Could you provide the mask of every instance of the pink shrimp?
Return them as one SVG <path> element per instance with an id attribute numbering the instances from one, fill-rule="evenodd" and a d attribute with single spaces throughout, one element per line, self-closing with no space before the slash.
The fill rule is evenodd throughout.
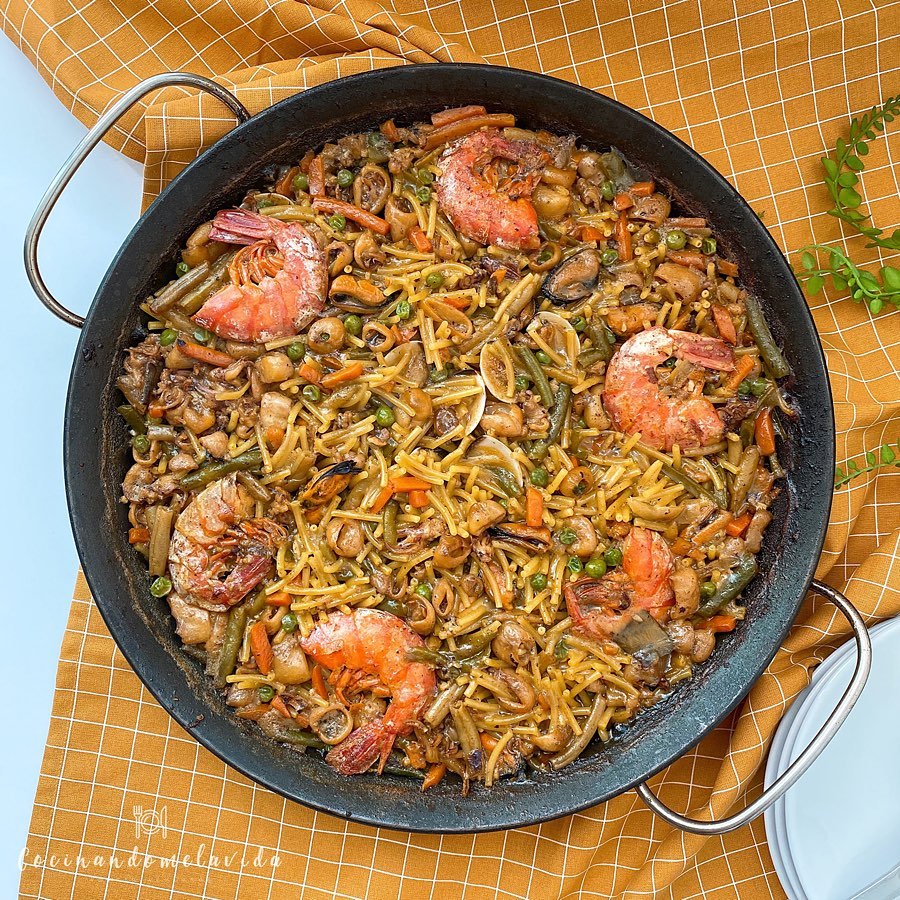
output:
<path id="1" fill-rule="evenodd" d="M 673 356 L 713 370 L 732 371 L 735 365 L 733 351 L 723 340 L 703 335 L 655 327 L 635 335 L 625 342 L 608 365 L 603 396 L 605 408 L 616 428 L 627 434 L 641 433 L 643 441 L 654 448 L 669 451 L 676 443 L 683 449 L 707 446 L 721 441 L 724 434 L 724 424 L 712 403 L 702 395 L 681 399 L 663 394 L 658 384 L 655 368 Z"/>
<path id="2" fill-rule="evenodd" d="M 398 617 L 375 609 L 360 608 L 348 614 L 332 613 L 327 622 L 319 623 L 301 643 L 302 648 L 316 662 L 332 670 L 340 666 L 377 676 L 391 693 L 392 701 L 384 717 L 359 727 L 329 753 L 325 759 L 342 775 L 365 773 L 378 759 L 381 772 L 397 737 L 408 734 L 436 691 L 436 679 L 431 666 L 407 659 L 408 650 L 425 647 L 425 642 Z"/>
<path id="3" fill-rule="evenodd" d="M 441 209 L 460 232 L 478 242 L 513 249 L 536 249 L 540 243 L 537 213 L 530 197 L 550 156 L 536 144 L 519 140 L 507 140 L 496 128 L 472 133 L 449 146 L 440 159 L 441 174 L 436 181 L 437 198 Z M 494 163 L 495 159 L 512 162 L 501 178 Z"/>
<path id="4" fill-rule="evenodd" d="M 288 223 L 241 209 L 229 209 L 216 213 L 210 233 L 211 239 L 233 244 L 254 245 L 246 251 L 241 251 L 229 267 L 232 283 L 214 294 L 193 317 L 196 322 L 221 337 L 237 341 L 259 343 L 298 334 L 324 306 L 327 289 L 327 271 L 325 255 L 309 232 L 300 223 Z"/>
<path id="5" fill-rule="evenodd" d="M 251 496 L 236 481 L 236 475 L 232 473 L 208 486 L 195 497 L 177 519 L 169 550 L 169 567 L 175 589 L 194 605 L 213 611 L 224 611 L 237 603 L 261 582 L 271 568 L 277 543 L 284 538 L 284 530 L 271 519 L 250 519 L 254 504 Z"/>
<path id="6" fill-rule="evenodd" d="M 624 541 L 621 568 L 608 572 L 599 579 L 584 577 L 567 584 L 564 590 L 568 612 L 576 625 L 600 639 L 609 639 L 621 634 L 634 617 L 637 610 L 646 610 L 657 622 L 665 617 L 665 609 L 674 604 L 674 594 L 670 582 L 674 560 L 668 545 L 659 534 L 648 529 L 633 527 Z"/>

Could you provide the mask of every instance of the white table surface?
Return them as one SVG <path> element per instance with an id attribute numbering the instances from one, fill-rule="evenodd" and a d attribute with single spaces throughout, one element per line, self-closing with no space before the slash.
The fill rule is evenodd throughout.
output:
<path id="1" fill-rule="evenodd" d="M 78 331 L 51 316 L 38 302 L 25 277 L 22 261 L 23 236 L 32 213 L 47 184 L 86 131 L 56 98 L 28 61 L 8 39 L 0 36 L 0 107 L 4 123 L 0 146 L 0 190 L 4 211 L 0 219 L 0 271 L 4 272 L 2 303 L 7 312 L 6 342 L 0 361 L 6 392 L 4 439 L 0 444 L 0 493 L 4 515 L 0 531 L 0 571 L 5 579 L 2 680 L 6 686 L 4 739 L 0 743 L 2 814 L 0 818 L 0 898 L 18 896 L 18 859 L 25 843 L 47 730 L 60 647 L 78 564 L 67 516 L 62 474 L 62 422 L 68 378 Z M 102 144 L 84 165 L 46 226 L 41 257 L 45 279 L 60 301 L 76 311 L 85 312 L 113 255 L 139 214 L 141 167 Z"/>

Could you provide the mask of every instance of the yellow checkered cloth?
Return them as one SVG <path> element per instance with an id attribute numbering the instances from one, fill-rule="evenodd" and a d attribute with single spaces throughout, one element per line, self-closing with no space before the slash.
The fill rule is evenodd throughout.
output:
<path id="1" fill-rule="evenodd" d="M 813 241 L 843 241 L 858 260 L 879 261 L 862 238 L 844 239 L 838 222 L 824 214 L 830 202 L 820 182 L 819 155 L 846 131 L 849 115 L 900 90 L 900 3 L 887 0 L 593 0 L 382 0 L 43 0 L 6 0 L 0 7 L 4 30 L 37 67 L 65 105 L 88 124 L 116 95 L 157 71 L 185 69 L 217 78 L 255 112 L 310 85 L 371 68 L 438 60 L 481 61 L 542 71 L 599 90 L 645 113 L 691 144 L 737 186 L 788 252 Z M 69 898 L 392 898 L 745 898 L 782 897 L 759 821 L 724 837 L 706 839 L 673 831 L 647 811 L 632 791 L 581 815 L 515 831 L 467 836 L 420 836 L 356 826 L 286 801 L 233 772 L 181 731 L 155 703 L 119 654 L 79 578 L 62 650 L 54 706 L 22 874 L 22 897 Z M 738 713 L 652 782 L 665 802 L 677 809 L 720 817 L 760 792 L 762 763 L 772 734 L 788 703 L 807 684 L 809 670 L 846 637 L 846 624 L 831 606 L 808 600 L 791 635 Z M 839 462 L 900 436 L 900 312 L 872 320 L 866 309 L 838 296 L 816 296 L 812 308 L 828 358 L 837 413 Z M 900 610 L 900 469 L 862 476 L 837 493 L 819 575 L 847 593 L 871 623 Z M 173 88 L 120 122 L 111 140 L 146 165 L 146 196 L 151 199 L 180 168 L 234 124 L 216 101 Z M 900 131 L 894 124 L 868 155 L 863 190 L 877 223 L 893 229 L 900 218 L 896 170 Z"/>

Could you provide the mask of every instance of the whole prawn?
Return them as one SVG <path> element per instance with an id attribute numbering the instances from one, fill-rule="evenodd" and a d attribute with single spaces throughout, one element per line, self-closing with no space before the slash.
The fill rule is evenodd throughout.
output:
<path id="1" fill-rule="evenodd" d="M 329 752 L 326 759 L 341 775 L 363 774 L 379 759 L 379 771 L 384 767 L 396 738 L 410 733 L 413 726 L 435 693 L 436 681 L 433 670 L 427 665 L 407 659 L 408 650 L 425 647 L 424 640 L 416 634 L 398 617 L 375 609 L 360 608 L 350 613 L 332 613 L 328 620 L 317 625 L 301 643 L 303 650 L 316 662 L 330 669 L 341 666 L 377 676 L 390 692 L 393 699 L 383 718 L 360 726 L 341 743 Z"/>
<path id="2" fill-rule="evenodd" d="M 232 283 L 211 296 L 193 318 L 198 323 L 224 338 L 242 342 L 259 343 L 297 334 L 324 306 L 327 289 L 327 269 L 325 255 L 309 232 L 300 223 L 288 223 L 241 209 L 229 209 L 216 213 L 210 233 L 211 239 L 233 244 L 252 245 L 240 253 L 229 268 Z"/>
<path id="3" fill-rule="evenodd" d="M 640 431 L 643 442 L 657 449 L 669 451 L 677 443 L 682 449 L 702 447 L 721 441 L 724 435 L 724 424 L 712 403 L 702 395 L 682 399 L 662 394 L 654 368 L 673 356 L 713 370 L 730 371 L 734 369 L 734 353 L 723 340 L 707 336 L 655 327 L 635 335 L 625 342 L 608 364 L 603 399 L 606 410 L 618 430 L 630 434 Z"/>
<path id="4" fill-rule="evenodd" d="M 530 197 L 550 156 L 536 144 L 526 141 L 506 139 L 496 128 L 471 133 L 447 148 L 440 159 L 441 173 L 435 183 L 439 205 L 456 229 L 475 241 L 512 249 L 536 249 L 540 243 L 537 213 Z M 493 164 L 495 160 L 505 160 L 514 164 L 502 180 L 496 174 Z"/>
<path id="5" fill-rule="evenodd" d="M 213 611 L 224 611 L 237 603 L 261 582 L 271 568 L 277 543 L 284 538 L 284 530 L 271 519 L 250 519 L 253 506 L 252 498 L 236 481 L 236 475 L 232 473 L 208 486 L 193 499 L 177 519 L 169 550 L 169 565 L 174 588 L 194 605 Z M 227 571 L 225 579 L 219 577 Z"/>

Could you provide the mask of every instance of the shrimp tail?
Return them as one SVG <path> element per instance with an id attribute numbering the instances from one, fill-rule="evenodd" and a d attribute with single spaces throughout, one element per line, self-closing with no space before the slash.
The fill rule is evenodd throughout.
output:
<path id="1" fill-rule="evenodd" d="M 255 556 L 247 559 L 234 568 L 223 582 L 219 582 L 213 585 L 212 592 L 212 601 L 229 607 L 234 605 L 242 599 L 261 582 L 268 572 L 272 564 L 271 557 Z"/>
<path id="2" fill-rule="evenodd" d="M 327 754 L 326 761 L 342 775 L 351 775 L 364 773 L 378 760 L 380 774 L 392 749 L 395 738 L 395 734 L 384 726 L 383 720 L 363 725 Z"/>
<path id="3" fill-rule="evenodd" d="M 210 239 L 232 244 L 239 244 L 248 245 L 273 237 L 274 227 L 272 220 L 251 211 L 240 209 L 228 209 L 219 211 L 214 218 L 212 228 L 209 234 Z"/>

